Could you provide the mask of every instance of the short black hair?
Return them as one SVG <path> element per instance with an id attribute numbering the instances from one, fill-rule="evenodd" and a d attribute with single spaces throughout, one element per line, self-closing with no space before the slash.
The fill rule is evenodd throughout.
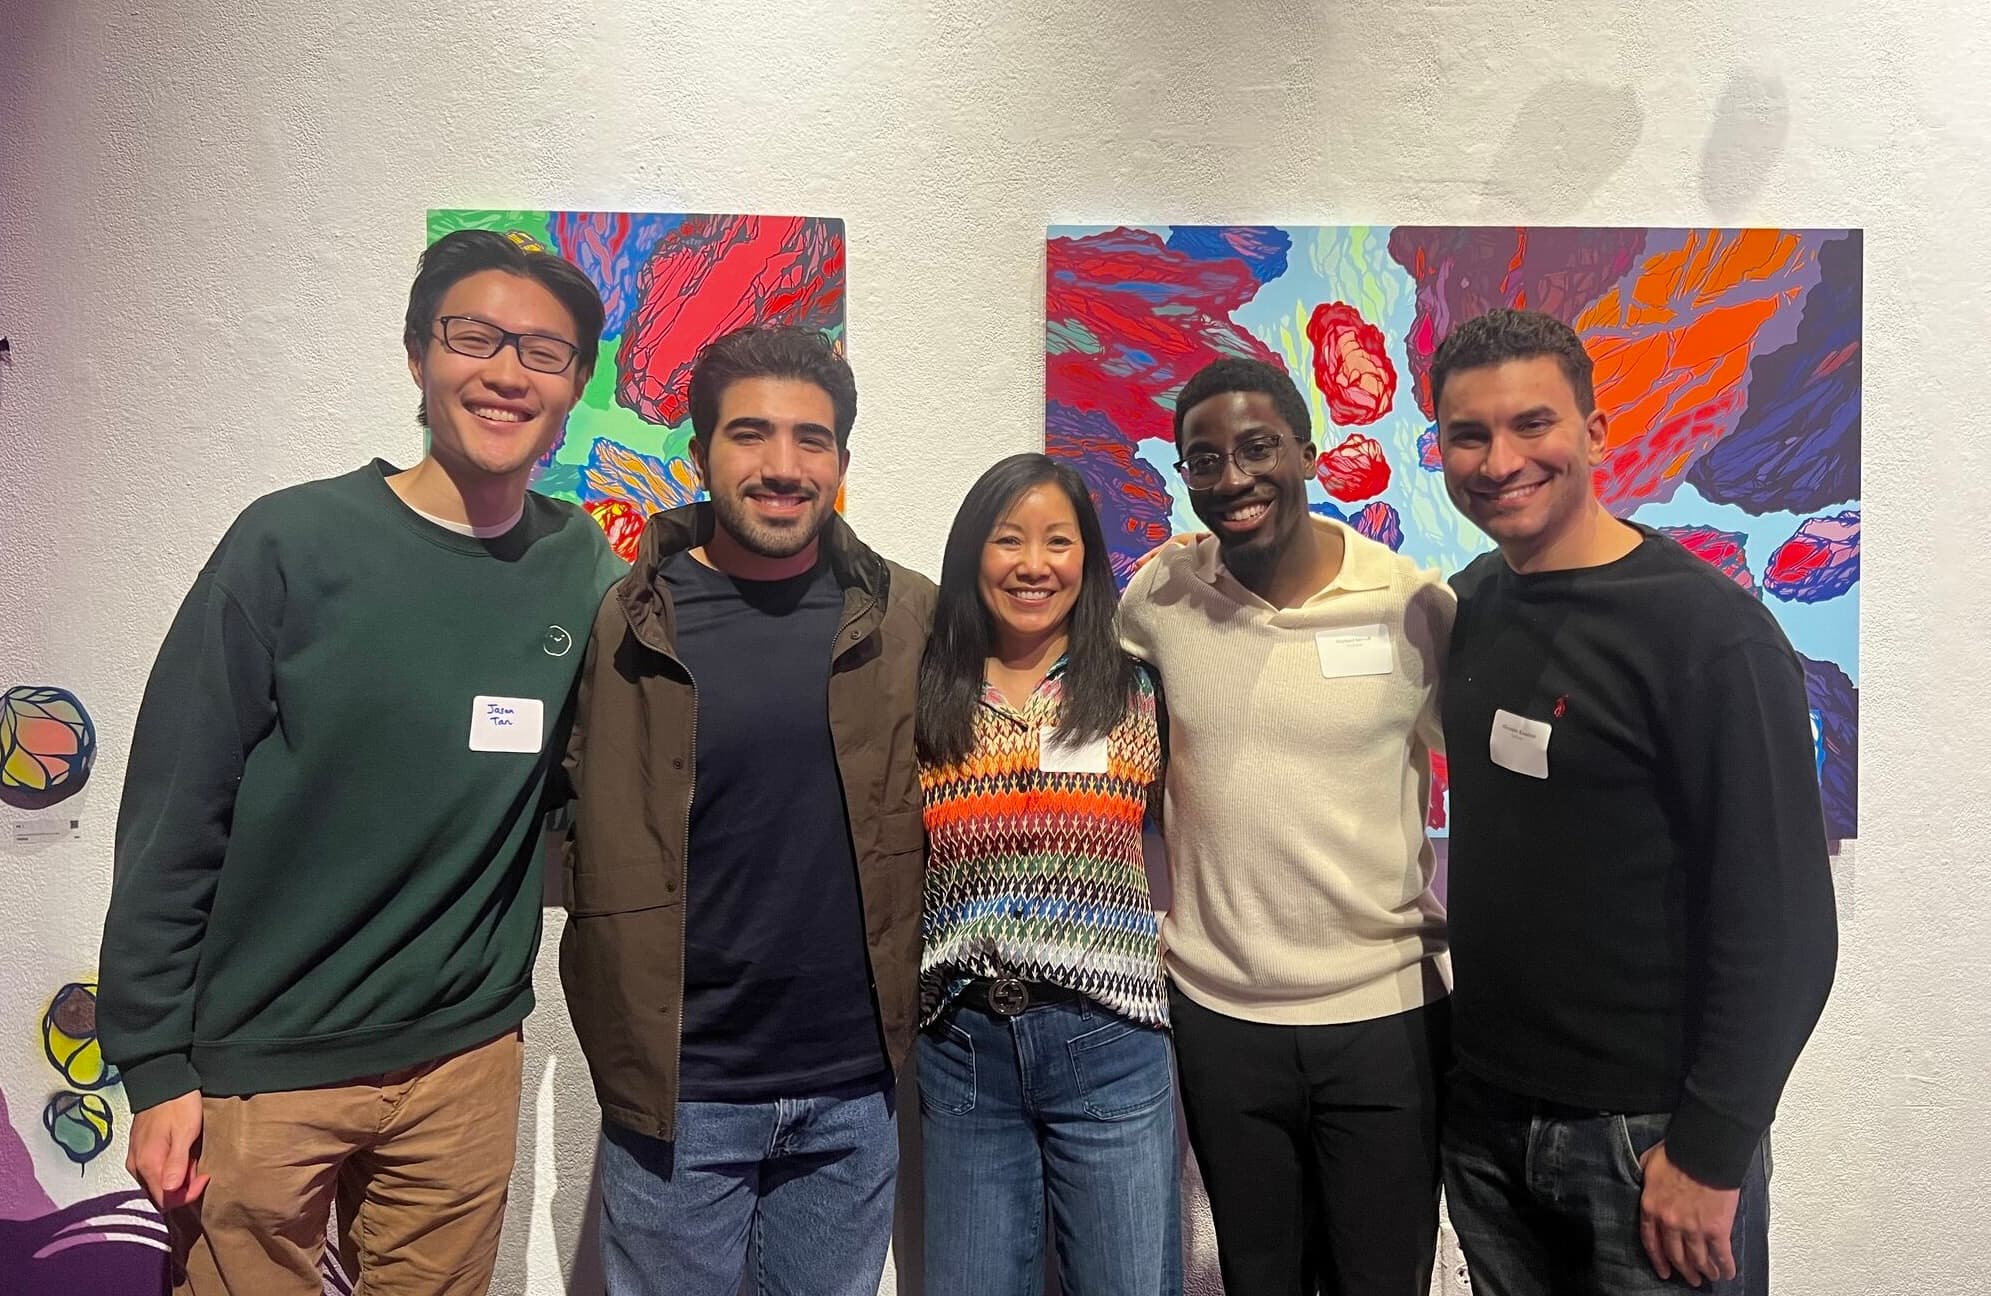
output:
<path id="1" fill-rule="evenodd" d="M 433 333 L 442 299 L 455 284 L 470 276 L 488 270 L 498 270 L 534 280 L 547 289 L 571 315 L 576 325 L 578 353 L 575 363 L 580 374 L 592 373 L 605 321 L 605 311 L 600 292 L 584 272 L 567 259 L 547 250 L 528 250 L 505 235 L 482 229 L 460 229 L 441 236 L 423 252 L 410 293 L 404 328 L 404 347 L 412 357 L 422 353 Z M 429 426 L 425 398 L 416 412 L 419 426 Z"/>
<path id="2" fill-rule="evenodd" d="M 1227 357 L 1208 364 L 1185 383 L 1176 399 L 1174 414 L 1174 439 L 1179 451 L 1186 415 L 1194 406 L 1214 396 L 1232 393 L 1259 393 L 1270 397 L 1276 411 L 1302 444 L 1311 443 L 1311 422 L 1307 406 L 1292 378 L 1282 369 L 1266 362 L 1238 357 Z"/>
<path id="3" fill-rule="evenodd" d="M 857 411 L 857 395 L 852 368 L 827 335 L 818 329 L 798 326 L 751 325 L 734 330 L 708 342 L 695 357 L 689 387 L 689 404 L 694 437 L 709 444 L 716 427 L 721 396 L 736 381 L 766 377 L 798 380 L 816 385 L 830 397 L 834 412 L 834 429 L 840 451 L 846 449 Z"/>
<path id="4" fill-rule="evenodd" d="M 1501 307 L 1460 323 L 1438 344 L 1429 369 L 1430 407 L 1435 418 L 1444 385 L 1452 373 L 1459 371 L 1497 366 L 1507 362 L 1549 356 L 1555 357 L 1575 394 L 1578 412 L 1587 418 L 1595 409 L 1592 361 L 1575 329 L 1555 317 L 1536 311 Z"/>

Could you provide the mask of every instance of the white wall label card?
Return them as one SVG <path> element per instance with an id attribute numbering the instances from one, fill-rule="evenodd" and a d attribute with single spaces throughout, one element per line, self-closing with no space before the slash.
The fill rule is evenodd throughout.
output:
<path id="1" fill-rule="evenodd" d="M 13 825 L 13 843 L 18 844 L 39 844 L 56 841 L 74 839 L 80 835 L 80 819 L 62 817 L 15 821 Z"/>
<path id="2" fill-rule="evenodd" d="M 1109 772 L 1108 740 L 1103 736 L 1092 741 L 1073 744 L 1066 743 L 1061 732 L 1045 730 L 1040 739 L 1040 771 L 1048 773 L 1089 774 L 1105 774 Z"/>
<path id="3" fill-rule="evenodd" d="M 542 747 L 543 705 L 541 699 L 496 697 L 479 695 L 474 697 L 468 748 L 474 751 L 520 753 L 537 753 Z"/>
<path id="4" fill-rule="evenodd" d="M 1493 763 L 1518 774 L 1539 779 L 1548 779 L 1548 751 L 1553 727 L 1547 723 L 1531 720 L 1504 710 L 1495 711 L 1490 739 L 1490 757 Z"/>
<path id="5" fill-rule="evenodd" d="M 1394 652 L 1389 628 L 1382 623 L 1316 632 L 1316 642 L 1322 676 L 1329 679 L 1355 676 L 1389 674 L 1394 668 Z"/>

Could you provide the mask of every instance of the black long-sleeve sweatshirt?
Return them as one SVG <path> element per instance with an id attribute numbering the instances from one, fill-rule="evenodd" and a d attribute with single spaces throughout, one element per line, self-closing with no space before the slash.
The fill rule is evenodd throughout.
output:
<path id="1" fill-rule="evenodd" d="M 1527 1096 L 1614 1112 L 1671 1112 L 1667 1155 L 1691 1176 L 1717 1187 L 1738 1185 L 1829 993 L 1836 959 L 1836 919 L 1803 669 L 1778 624 L 1754 597 L 1668 538 L 1644 528 L 1642 544 L 1620 560 L 1598 567 L 1519 575 L 1495 552 L 1476 561 L 1452 581 L 1460 599 L 1443 696 L 1452 806 L 1449 907 L 1455 975 L 1454 1034 L 1458 1062 L 1481 1079 Z"/>

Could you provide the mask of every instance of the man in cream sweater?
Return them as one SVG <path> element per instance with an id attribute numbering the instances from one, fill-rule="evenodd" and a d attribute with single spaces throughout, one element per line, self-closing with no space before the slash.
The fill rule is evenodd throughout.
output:
<path id="1" fill-rule="evenodd" d="M 1174 414 L 1178 465 L 1194 511 L 1213 533 L 1163 552 L 1138 573 L 1122 600 L 1124 645 L 1160 672 L 1168 713 L 1165 831 L 1174 895 L 1162 932 L 1187 1129 L 1210 1196 L 1226 1290 L 1233 1296 L 1298 1296 L 1304 1292 L 1423 1295 L 1431 1278 L 1436 1228 L 1440 1081 L 1450 1053 L 1444 911 L 1430 891 L 1434 861 L 1424 830 L 1439 678 L 1455 605 L 1442 579 L 1339 523 L 1309 515 L 1305 487 L 1316 460 L 1306 404 L 1285 372 L 1260 362 L 1230 359 L 1211 364 L 1185 384 Z"/>

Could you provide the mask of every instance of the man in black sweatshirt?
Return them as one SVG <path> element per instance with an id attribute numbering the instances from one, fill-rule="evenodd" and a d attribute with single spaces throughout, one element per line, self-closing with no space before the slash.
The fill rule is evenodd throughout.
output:
<path id="1" fill-rule="evenodd" d="M 527 491 L 528 479 L 588 381 L 604 320 L 599 292 L 573 264 L 485 231 L 457 231 L 428 248 L 411 292 L 404 341 L 431 449 L 406 472 L 382 462 L 270 494 L 244 509 L 197 578 L 164 640 L 139 710 L 116 833 L 116 873 L 101 957 L 99 1036 L 134 1109 L 127 1165 L 172 1225 L 176 1293 L 204 1296 L 318 1296 L 328 1212 L 337 1196 L 345 1256 L 362 1290 L 381 1296 L 476 1296 L 489 1284 L 513 1158 L 521 1063 L 519 1025 L 529 1011 L 540 927 L 542 807 L 591 614 L 623 567 L 580 509 Z"/>
<path id="2" fill-rule="evenodd" d="M 1430 376 L 1445 483 L 1456 506 L 1500 546 L 1454 578 L 1459 601 L 1442 704 L 1451 775 L 1450 924 L 1456 983 L 1452 1007 L 1456 1065 L 1444 1139 L 1445 1194 L 1478 1291 L 1498 1296 L 1657 1292 L 1708 1283 L 1715 1292 L 1766 1292 L 1768 1131 L 1786 1080 L 1825 1003 L 1836 962 L 1836 923 L 1803 669 L 1780 628 L 1756 599 L 1669 538 L 1610 516 L 1596 496 L 1591 472 L 1605 459 L 1607 415 L 1595 407 L 1589 358 L 1570 327 L 1539 313 L 1501 309 L 1459 325 L 1436 350 Z"/>

